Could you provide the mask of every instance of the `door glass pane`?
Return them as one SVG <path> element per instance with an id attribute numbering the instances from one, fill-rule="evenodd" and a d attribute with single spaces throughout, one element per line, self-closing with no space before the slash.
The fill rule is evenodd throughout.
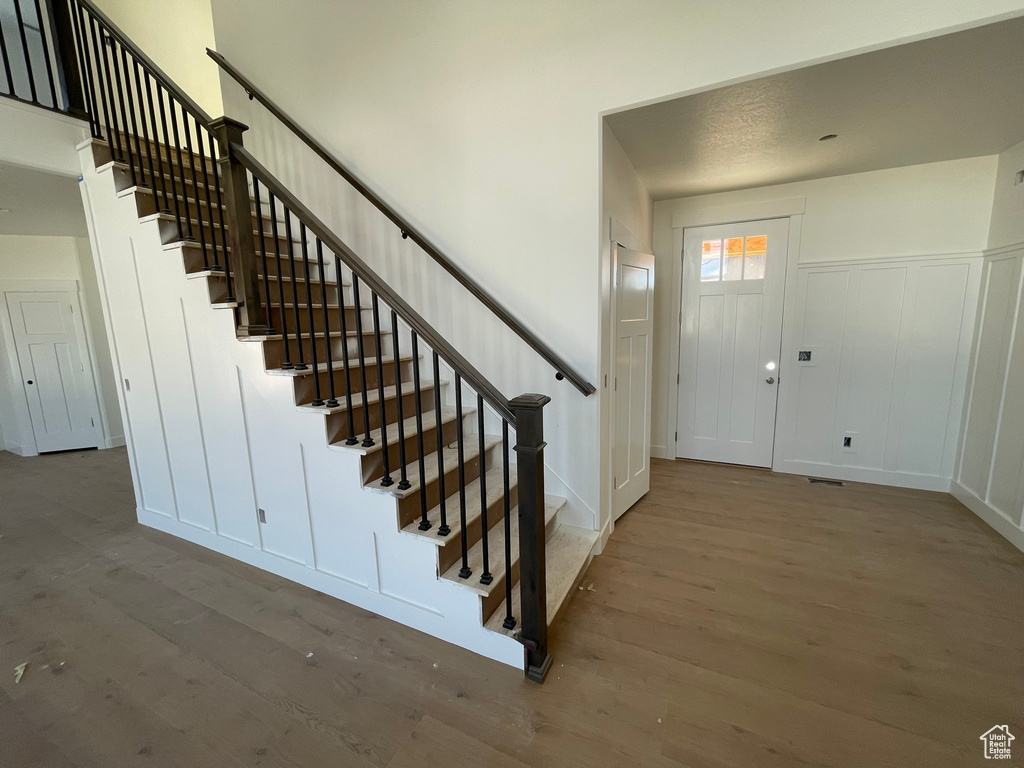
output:
<path id="1" fill-rule="evenodd" d="M 763 235 L 746 237 L 743 280 L 765 279 L 765 262 L 767 243 L 767 237 Z"/>
<path id="2" fill-rule="evenodd" d="M 719 281 L 721 273 L 721 256 L 722 244 L 721 240 L 705 240 L 702 244 L 701 271 L 701 282 L 714 281 Z"/>
<path id="3" fill-rule="evenodd" d="M 723 280 L 740 280 L 744 277 L 742 273 L 743 267 L 743 247 L 744 239 L 741 237 L 737 238 L 727 238 L 725 241 L 725 252 L 723 262 Z"/>

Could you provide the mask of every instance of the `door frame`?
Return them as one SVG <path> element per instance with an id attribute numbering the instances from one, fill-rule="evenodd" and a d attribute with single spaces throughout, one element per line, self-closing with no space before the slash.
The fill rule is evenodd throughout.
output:
<path id="1" fill-rule="evenodd" d="M 104 436 L 107 429 L 107 418 L 99 391 L 97 364 L 87 316 L 88 309 L 79 280 L 41 279 L 0 280 L 0 338 L 6 353 L 6 366 L 10 373 L 9 384 L 15 419 L 16 437 L 20 442 L 18 455 L 29 457 L 38 455 L 37 446 L 20 363 L 18 356 L 7 299 L 7 293 L 64 292 L 72 294 L 77 300 L 82 360 L 90 366 L 83 380 L 92 399 L 94 426 L 97 448 L 109 447 Z M 10 441 L 12 437 L 5 430 L 4 441 Z"/>
<path id="2" fill-rule="evenodd" d="M 664 458 L 675 460 L 678 448 L 677 432 L 679 385 L 679 364 L 682 309 L 682 273 L 684 233 L 686 229 L 706 226 L 785 218 L 789 220 L 789 234 L 783 295 L 782 347 L 777 377 L 778 389 L 777 402 L 781 403 L 786 394 L 789 378 L 784 372 L 786 328 L 791 319 L 787 310 L 787 299 L 796 294 L 797 267 L 799 262 L 801 229 L 805 203 L 804 197 L 790 200 L 773 201 L 725 208 L 695 211 L 690 213 L 673 215 L 671 224 L 673 231 L 671 294 L 677 317 L 675 323 L 670 323 L 670 337 L 666 413 L 666 434 Z M 772 464 L 773 470 L 778 450 L 779 431 L 777 422 L 779 410 L 777 405 Z"/>

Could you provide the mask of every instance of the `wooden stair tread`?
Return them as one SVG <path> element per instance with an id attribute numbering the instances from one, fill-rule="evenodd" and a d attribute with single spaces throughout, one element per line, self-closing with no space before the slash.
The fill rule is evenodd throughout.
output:
<path id="1" fill-rule="evenodd" d="M 227 273 L 223 269 L 215 270 L 210 268 L 185 273 L 188 279 L 213 278 L 225 278 Z M 267 275 L 267 280 L 273 282 L 279 281 L 303 283 L 307 282 L 306 278 L 302 276 L 298 276 L 294 278 L 289 275 L 283 275 L 279 277 L 273 274 Z M 312 279 L 313 285 L 322 285 L 326 287 L 339 287 L 338 283 L 332 280 L 326 280 L 321 284 L 320 279 L 315 277 Z M 349 287 L 347 283 L 342 283 L 342 287 Z M 263 275 L 260 273 L 259 278 L 262 283 Z M 296 259 L 301 262 L 301 257 Z"/>
<path id="2" fill-rule="evenodd" d="M 456 491 L 446 498 L 446 518 L 451 531 L 447 536 L 439 536 L 437 532 L 440 526 L 440 505 L 436 505 L 428 511 L 427 518 L 432 527 L 424 532 L 418 528 L 421 516 L 401 530 L 401 532 L 428 540 L 436 546 L 443 546 L 456 539 L 461 530 L 461 522 L 459 510 L 460 490 Z M 485 473 L 488 507 L 499 501 L 504 495 L 502 467 L 500 465 L 489 469 Z M 474 523 L 480 516 L 481 509 L 479 488 L 480 483 L 478 478 L 466 484 L 467 502 L 467 525 Z M 514 470 L 510 477 L 510 490 L 516 487 L 516 478 Z M 418 479 L 418 466 L 415 475 Z"/>
<path id="3" fill-rule="evenodd" d="M 270 341 L 282 341 L 285 334 L 277 333 L 260 335 L 244 336 L 238 336 L 238 341 L 257 341 L 261 342 Z M 304 339 L 309 339 L 311 334 L 306 330 L 298 334 L 290 332 L 286 335 L 290 340 L 294 340 L 300 335 Z M 347 338 L 356 338 L 359 334 L 357 330 L 351 329 L 345 333 Z M 316 338 L 323 338 L 327 335 L 324 331 L 318 331 L 313 334 Z M 342 331 L 339 330 L 330 332 L 332 338 L 340 337 Z M 374 331 L 364 329 L 363 336 L 374 336 Z M 380 336 L 386 336 L 392 333 L 390 330 L 380 330 Z M 335 359 L 335 369 L 337 369 L 339 361 Z M 407 356 L 402 356 L 400 359 L 405 360 Z M 340 355 L 335 355 L 335 357 L 340 357 Z M 408 359 L 413 359 L 409 355 Z"/>
<path id="4" fill-rule="evenodd" d="M 279 368 L 267 369 L 267 373 L 271 375 L 291 377 L 296 378 L 313 374 L 315 370 L 311 366 L 304 369 L 285 369 Z M 377 365 L 376 357 L 369 357 L 361 359 L 349 358 L 349 368 L 357 370 L 361 367 L 371 368 Z M 343 372 L 346 368 L 343 361 L 333 360 L 329 369 Z M 382 356 L 381 361 L 381 366 L 394 365 L 394 356 Z M 328 368 L 328 363 L 317 363 L 316 372 L 326 372 Z M 403 395 L 412 391 L 412 382 L 403 382 Z M 403 363 L 412 361 L 411 355 L 401 355 L 398 360 Z M 244 337 L 239 337 L 240 341 L 248 340 Z M 262 340 L 254 336 L 252 340 Z M 372 388 L 376 391 L 376 385 Z"/>
<path id="5" fill-rule="evenodd" d="M 410 482 L 410 488 L 403 490 L 398 489 L 398 482 L 390 486 L 380 486 L 380 479 L 364 484 L 364 488 L 377 492 L 382 492 L 400 499 L 404 499 L 417 493 L 421 487 L 417 460 L 406 465 L 406 475 Z M 438 462 L 436 456 L 436 442 L 432 452 L 425 455 L 424 484 L 429 485 L 438 480 Z M 457 450 L 452 443 L 445 446 L 443 467 L 446 475 L 458 468 Z M 464 448 L 464 460 L 468 462 L 476 458 L 479 454 L 478 440 L 474 436 Z M 485 452 L 501 443 L 501 438 L 496 436 L 485 436 Z M 448 515 L 448 522 L 451 527 L 459 521 L 457 507 L 455 516 Z M 391 477 L 398 476 L 397 466 Z M 448 382 L 442 381 L 444 387 Z"/>
<path id="6" fill-rule="evenodd" d="M 598 531 L 589 531 L 572 526 L 560 525 L 546 542 L 547 611 L 549 626 L 557 617 L 561 609 L 571 596 L 592 552 L 599 535 Z M 506 610 L 505 600 L 501 603 L 490 617 L 486 618 L 484 625 L 486 629 L 513 637 L 520 626 L 521 608 L 520 590 L 513 585 L 512 615 L 518 620 L 514 630 L 506 630 L 503 626 Z"/>
<path id="7" fill-rule="evenodd" d="M 354 445 L 348 445 L 342 440 L 332 442 L 329 447 L 334 449 L 366 456 L 371 455 L 382 450 L 383 444 L 381 440 L 382 430 L 378 428 L 370 431 L 370 436 L 374 441 L 374 445 L 369 447 L 362 446 L 361 442 Z M 403 433 L 406 440 L 419 434 L 416 415 L 403 419 Z M 458 410 L 453 407 L 441 407 L 441 425 L 449 424 L 457 418 Z M 436 413 L 432 410 L 423 414 L 421 418 L 424 433 L 436 426 Z M 399 437 L 397 421 L 387 425 L 387 439 L 389 447 L 397 444 Z M 400 466 L 392 469 L 392 477 L 397 483 L 400 476 Z M 474 414 L 476 409 L 469 409 L 463 408 L 463 417 Z"/>
<path id="8" fill-rule="evenodd" d="M 483 573 L 483 541 L 478 541 L 467 551 L 467 564 L 473 573 L 465 580 L 459 576 L 462 565 L 461 558 L 439 577 L 456 583 L 484 597 L 488 596 L 496 589 L 504 589 L 505 564 L 504 523 L 500 522 L 500 531 L 489 536 L 489 565 L 493 580 L 488 586 L 480 582 L 480 578 Z M 510 512 L 510 546 L 511 562 L 514 566 L 519 560 L 518 504 Z M 565 504 L 565 498 L 547 495 L 545 499 L 545 526 L 549 525 L 554 519 L 558 512 Z"/>
<path id="9" fill-rule="evenodd" d="M 346 412 L 348 400 L 346 396 L 338 396 L 339 405 L 334 407 L 322 406 L 316 406 L 309 404 L 298 405 L 297 410 L 304 412 L 313 412 L 325 415 Z M 379 403 L 380 395 L 378 388 L 374 387 L 367 387 L 366 404 L 371 405 Z M 392 385 L 384 387 L 384 397 L 385 401 L 396 399 L 398 389 Z M 362 407 L 364 401 L 362 392 L 357 391 L 352 393 L 352 408 Z M 421 393 L 433 390 L 434 386 L 433 382 L 421 383 Z M 413 389 L 411 385 L 403 388 L 403 395 L 413 394 Z M 441 387 L 447 386 L 448 382 L 442 380 Z M 377 364 L 374 358 L 372 365 Z"/>

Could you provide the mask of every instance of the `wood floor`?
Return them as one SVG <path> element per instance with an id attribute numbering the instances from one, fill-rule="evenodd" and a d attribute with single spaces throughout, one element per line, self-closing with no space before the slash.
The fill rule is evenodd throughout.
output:
<path id="1" fill-rule="evenodd" d="M 951 766 L 984 764 L 980 735 L 995 724 L 1008 724 L 1024 762 L 1024 557 L 947 495 L 857 485 L 835 488 L 757 470 L 656 461 L 652 491 L 619 522 L 605 553 L 596 559 L 553 639 L 554 668 L 544 687 L 523 682 L 521 674 L 322 595 L 137 525 L 124 449 L 23 459 L 0 452 L 0 766 L 183 767 L 283 766 L 494 767 L 531 766 Z M 12 670 L 30 663 L 18 685 Z"/>

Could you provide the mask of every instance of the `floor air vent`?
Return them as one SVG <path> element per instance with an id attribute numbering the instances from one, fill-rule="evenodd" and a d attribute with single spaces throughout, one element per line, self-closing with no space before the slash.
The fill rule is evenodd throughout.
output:
<path id="1" fill-rule="evenodd" d="M 832 480 L 817 478 L 808 478 L 809 483 L 816 484 L 822 484 L 830 486 L 834 486 L 843 487 L 844 485 L 843 481 Z"/>

